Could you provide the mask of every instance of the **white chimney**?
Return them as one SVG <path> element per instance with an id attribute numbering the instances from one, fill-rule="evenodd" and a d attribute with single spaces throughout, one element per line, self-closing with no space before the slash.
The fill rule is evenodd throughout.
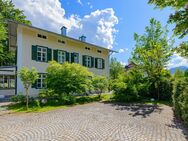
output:
<path id="1" fill-rule="evenodd" d="M 61 35 L 62 35 L 66 36 L 67 34 L 67 29 L 64 25 L 61 29 Z"/>

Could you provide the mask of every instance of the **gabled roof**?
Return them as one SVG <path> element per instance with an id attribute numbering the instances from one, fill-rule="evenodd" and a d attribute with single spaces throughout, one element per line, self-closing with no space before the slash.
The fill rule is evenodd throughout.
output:
<path id="1" fill-rule="evenodd" d="M 113 50 L 105 48 L 106 47 L 103 47 L 93 44 L 87 42 L 83 42 L 77 39 L 67 36 L 60 34 L 47 30 L 40 28 L 30 25 L 25 24 L 10 20 L 7 20 L 7 22 L 10 22 L 15 23 L 19 25 L 20 25 L 34 29 L 40 30 L 45 32 L 49 32 L 48 33 L 63 37 L 71 40 L 83 43 L 89 45 L 102 49 L 109 50 L 111 52 L 119 53 L 118 52 L 118 51 Z"/>

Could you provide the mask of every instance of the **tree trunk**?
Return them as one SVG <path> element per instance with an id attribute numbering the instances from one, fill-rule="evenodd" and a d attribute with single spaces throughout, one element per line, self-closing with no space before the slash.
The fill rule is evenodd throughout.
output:
<path id="1" fill-rule="evenodd" d="M 27 96 L 29 96 L 28 91 L 28 89 L 26 89 L 26 110 L 28 110 L 29 97 Z"/>

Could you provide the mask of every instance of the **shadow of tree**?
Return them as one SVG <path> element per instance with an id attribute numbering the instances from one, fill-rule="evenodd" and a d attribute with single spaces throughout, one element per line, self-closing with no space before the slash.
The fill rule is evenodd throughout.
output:
<path id="1" fill-rule="evenodd" d="M 141 117 L 145 118 L 151 114 L 151 113 L 155 112 L 162 113 L 160 112 L 164 109 L 160 108 L 160 106 L 155 104 L 150 104 L 134 103 L 127 103 L 129 104 L 125 103 L 108 103 L 109 104 L 110 104 L 115 107 L 116 110 L 125 110 L 131 112 L 128 114 L 134 116 L 132 117 L 139 116 L 143 116 Z M 107 102 L 105 103 L 107 104 Z"/>
<path id="2" fill-rule="evenodd" d="M 166 126 L 168 126 L 170 128 L 180 129 L 185 136 L 188 141 L 188 128 L 184 125 L 183 121 L 179 119 L 174 115 L 173 119 L 172 124 L 166 124 Z"/>

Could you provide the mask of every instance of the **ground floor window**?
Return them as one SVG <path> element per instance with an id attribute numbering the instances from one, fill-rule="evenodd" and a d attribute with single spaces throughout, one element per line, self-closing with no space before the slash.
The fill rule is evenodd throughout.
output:
<path id="1" fill-rule="evenodd" d="M 46 88 L 46 84 L 45 81 L 46 78 L 46 74 L 39 74 L 39 77 L 37 81 L 37 88 L 39 89 Z"/>
<path id="2" fill-rule="evenodd" d="M 15 87 L 15 76 L 13 75 L 0 75 L 0 89 L 14 89 Z"/>

